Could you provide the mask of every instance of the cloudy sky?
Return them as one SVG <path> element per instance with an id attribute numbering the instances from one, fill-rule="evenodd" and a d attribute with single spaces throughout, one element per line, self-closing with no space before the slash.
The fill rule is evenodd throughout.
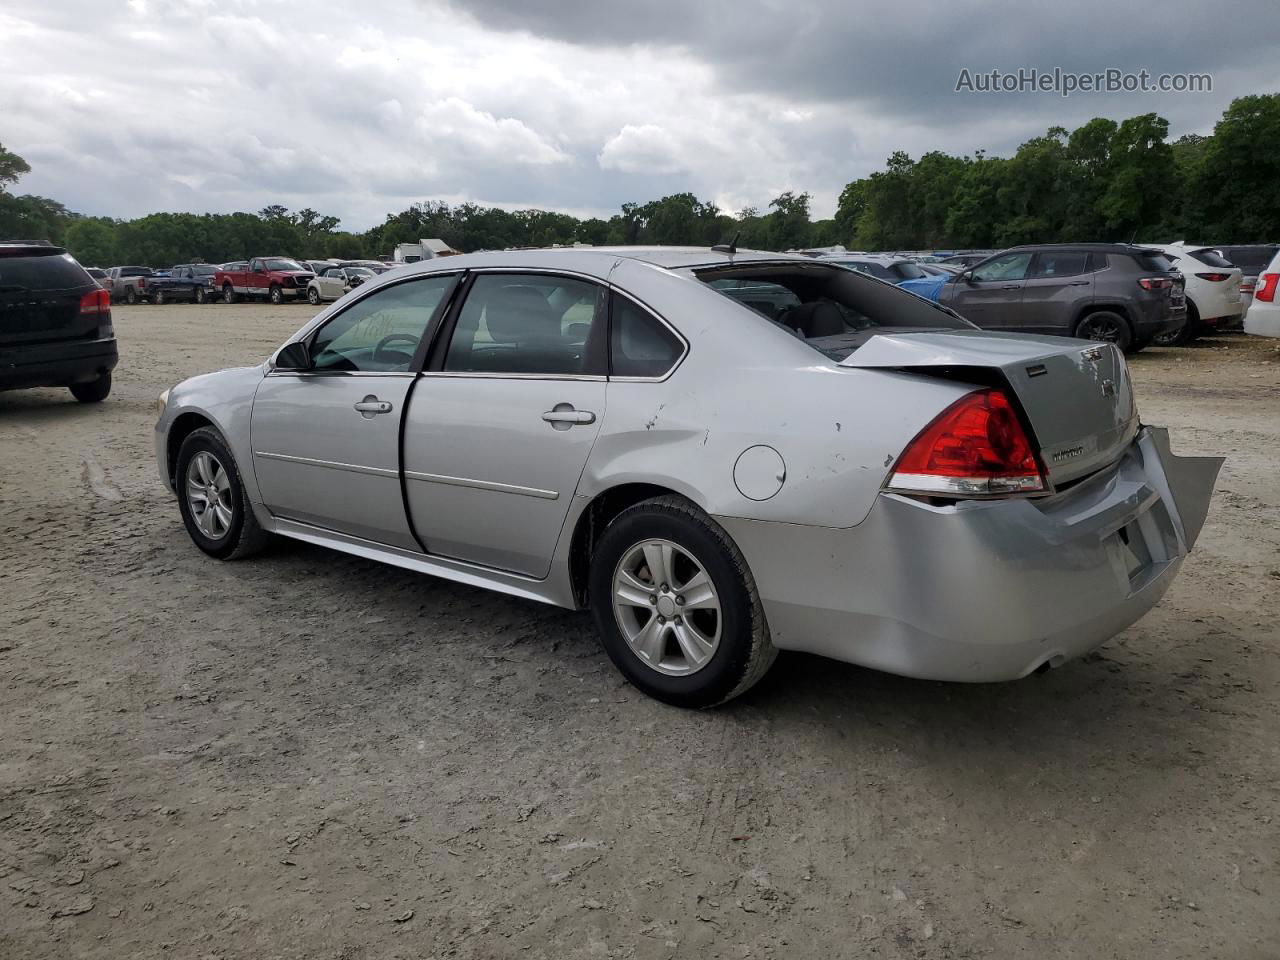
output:
<path id="1" fill-rule="evenodd" d="M 1273 0 L 1210 4 L 1168 0 L 1158 4 L 1090 0 L 1041 6 L 1021 0 L 949 0 L 943 3 L 788 0 L 200 0 L 5 0 L 0 7 L 0 142 L 33 165 L 20 190 L 52 197 L 85 214 L 131 217 L 158 210 L 251 211 L 275 202 L 339 215 L 348 229 L 364 229 L 418 200 L 441 199 L 609 216 L 621 205 L 687 189 L 730 210 L 766 204 L 783 189 L 810 191 L 816 215 L 829 215 L 845 182 L 878 168 L 893 149 L 1004 152 L 1049 126 L 1156 111 L 1170 120 L 1173 135 L 1208 131 L 1232 97 L 1280 90 L 1280 39 Z M 954 93 L 959 72 L 1056 67 L 1082 73 L 1106 69 L 1211 73 L 1212 93 L 1083 95 Z"/>

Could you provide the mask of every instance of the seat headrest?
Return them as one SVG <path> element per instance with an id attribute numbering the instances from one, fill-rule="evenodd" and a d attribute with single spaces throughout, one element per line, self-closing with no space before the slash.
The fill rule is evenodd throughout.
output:
<path id="1" fill-rule="evenodd" d="M 846 328 L 843 315 L 839 307 L 828 301 L 814 301 L 794 307 L 781 318 L 781 322 L 790 327 L 799 331 L 807 339 L 837 335 L 845 332 Z"/>
<path id="2" fill-rule="evenodd" d="M 493 291 L 486 300 L 485 311 L 486 325 L 490 336 L 496 343 L 518 343 L 557 338 L 561 335 L 560 319 L 548 301 L 535 287 L 518 285 L 508 285 Z"/>

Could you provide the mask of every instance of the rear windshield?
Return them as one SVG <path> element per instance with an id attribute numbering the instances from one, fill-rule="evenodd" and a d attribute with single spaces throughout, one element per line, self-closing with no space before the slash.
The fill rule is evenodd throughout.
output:
<path id="1" fill-rule="evenodd" d="M 835 360 L 843 360 L 876 333 L 955 329 L 972 329 L 972 325 L 942 306 L 854 272 L 859 265 L 849 264 L 854 270 L 817 262 L 718 267 L 695 272 L 698 279 Z"/>
<path id="2" fill-rule="evenodd" d="M 1265 245 L 1256 245 L 1252 246 L 1241 246 L 1222 248 L 1222 252 L 1230 265 L 1236 266 L 1256 272 L 1263 270 L 1268 266 L 1279 248 L 1275 246 Z"/>
<path id="3" fill-rule="evenodd" d="M 1194 259 L 1205 265 L 1217 268 L 1231 268 L 1235 265 L 1212 249 L 1202 249 L 1201 250 L 1189 251 L 1189 256 Z"/>
<path id="4" fill-rule="evenodd" d="M 0 292 L 21 292 L 27 290 L 63 290 L 89 286 L 97 288 L 97 284 L 69 254 L 55 252 L 51 254 L 42 254 L 0 257 Z"/>
<path id="5" fill-rule="evenodd" d="M 883 264 L 871 261 L 837 261 L 833 262 L 852 270 L 878 278 L 892 281 L 894 278 L 887 267 Z"/>
<path id="6" fill-rule="evenodd" d="M 1175 269 L 1171 260 L 1162 254 L 1154 251 L 1133 252 L 1131 256 L 1141 270 L 1153 272 L 1165 272 Z"/>

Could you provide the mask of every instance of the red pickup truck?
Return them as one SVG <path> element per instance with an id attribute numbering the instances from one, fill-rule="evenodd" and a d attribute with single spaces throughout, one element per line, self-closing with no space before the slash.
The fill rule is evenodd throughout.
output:
<path id="1" fill-rule="evenodd" d="M 276 304 L 289 300 L 305 298 L 308 284 L 314 277 L 314 273 L 290 258 L 280 257 L 262 257 L 250 259 L 246 264 L 229 264 L 215 273 L 213 285 L 221 294 L 226 303 L 234 303 L 240 298 L 265 298 Z"/>

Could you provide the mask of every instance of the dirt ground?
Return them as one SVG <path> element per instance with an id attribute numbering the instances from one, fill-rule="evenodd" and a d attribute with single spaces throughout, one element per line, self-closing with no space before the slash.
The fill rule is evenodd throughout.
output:
<path id="1" fill-rule="evenodd" d="M 664 707 L 627 687 L 595 643 L 588 618 L 293 543 L 241 564 L 209 561 L 191 545 L 151 460 L 155 394 L 192 373 L 257 361 L 311 315 L 307 305 L 116 308 L 122 358 L 113 395 L 95 408 L 53 389 L 0 395 L 0 958 L 879 957 L 1277 958 L 1280 946 L 1280 354 L 1275 343 L 1228 336 L 1180 350 L 1151 350 L 1132 360 L 1145 419 L 1172 428 L 1175 451 L 1228 457 L 1201 541 L 1163 605 L 1094 655 L 1041 676 L 1006 685 L 961 686 L 905 680 L 801 655 L 785 656 L 762 686 L 728 708 L 699 714 Z"/>

